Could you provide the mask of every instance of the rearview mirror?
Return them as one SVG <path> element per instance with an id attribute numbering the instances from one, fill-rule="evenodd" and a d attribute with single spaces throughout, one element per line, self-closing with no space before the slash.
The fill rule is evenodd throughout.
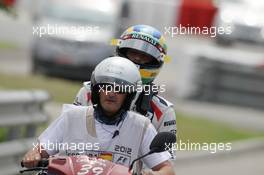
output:
<path id="1" fill-rule="evenodd" d="M 131 171 L 135 162 L 153 153 L 157 153 L 165 151 L 169 151 L 174 143 L 176 143 L 176 135 L 170 132 L 159 132 L 154 138 L 151 143 L 150 146 L 150 151 L 146 154 L 142 156 L 137 158 L 138 159 L 133 160 L 129 168 L 129 171 Z M 170 149 L 167 149 L 168 148 Z"/>
<path id="2" fill-rule="evenodd" d="M 152 141 L 150 145 L 150 152 L 155 153 L 164 152 L 162 151 L 167 151 L 168 145 L 171 146 L 175 143 L 176 143 L 176 135 L 170 132 L 161 132 L 157 134 Z"/>

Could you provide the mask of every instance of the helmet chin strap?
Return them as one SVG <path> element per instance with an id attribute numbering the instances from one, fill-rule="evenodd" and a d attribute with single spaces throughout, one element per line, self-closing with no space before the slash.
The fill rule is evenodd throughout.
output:
<path id="1" fill-rule="evenodd" d="M 125 110 L 121 108 L 117 113 L 112 116 L 108 116 L 105 114 L 105 110 L 101 107 L 101 105 L 97 104 L 99 105 L 94 106 L 95 110 L 95 111 L 94 115 L 96 120 L 101 123 L 103 124 L 112 125 L 117 125 L 123 120 L 126 115 L 126 111 Z"/>

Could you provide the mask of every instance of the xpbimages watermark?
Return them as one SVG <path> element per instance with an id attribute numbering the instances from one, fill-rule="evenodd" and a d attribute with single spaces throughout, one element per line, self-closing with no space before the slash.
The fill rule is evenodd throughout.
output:
<path id="1" fill-rule="evenodd" d="M 106 92 L 106 94 L 107 94 L 111 92 L 118 93 L 125 93 L 140 92 L 138 93 L 144 92 L 145 95 L 149 95 L 152 93 L 161 93 L 165 92 L 166 89 L 165 88 L 166 85 L 163 85 L 159 86 L 154 84 L 138 85 L 134 86 L 136 85 L 122 84 L 118 84 L 114 82 L 115 83 L 107 84 L 98 84 L 99 92 Z"/>
<path id="2" fill-rule="evenodd" d="M 216 35 L 221 35 L 226 34 L 228 35 L 232 33 L 231 26 L 221 27 L 213 27 L 215 26 L 209 27 L 205 26 L 201 27 L 197 27 L 191 26 L 189 24 L 186 26 L 184 26 L 180 24 L 179 26 L 165 26 L 164 29 L 164 35 L 167 36 L 173 37 L 177 35 L 208 35 L 211 37 L 216 37 Z"/>
<path id="3" fill-rule="evenodd" d="M 55 25 L 48 24 L 47 25 L 35 26 L 33 26 L 33 35 L 40 37 L 44 36 L 45 35 L 82 35 L 85 33 L 98 33 L 100 29 L 99 26 L 85 26 L 87 25 L 79 26 L 73 26 L 75 25 L 68 26 L 68 25 L 66 26 L 54 24 Z"/>
<path id="4" fill-rule="evenodd" d="M 213 143 L 215 142 L 209 143 L 204 142 L 202 143 L 197 143 L 191 142 L 188 140 L 187 142 L 183 142 L 181 139 L 178 143 L 172 143 L 174 144 L 169 143 L 165 143 L 165 149 L 168 151 L 207 151 L 213 154 L 219 151 L 231 151 L 232 147 L 232 143 Z"/>
<path id="5" fill-rule="evenodd" d="M 41 142 L 39 143 L 33 143 L 33 149 L 38 149 L 40 153 L 43 151 L 51 151 L 56 150 L 60 151 L 62 150 L 66 151 L 69 150 L 83 152 L 89 150 L 100 150 L 100 144 L 98 143 L 92 143 L 88 142 L 84 143 L 83 142 L 79 143 L 62 143 L 52 142 L 48 140 L 46 143 Z"/>

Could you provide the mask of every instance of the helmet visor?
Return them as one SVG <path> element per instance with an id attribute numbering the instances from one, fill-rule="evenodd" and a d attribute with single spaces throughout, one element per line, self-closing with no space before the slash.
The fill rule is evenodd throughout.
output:
<path id="1" fill-rule="evenodd" d="M 139 51 L 143 52 L 149 55 L 150 55 L 159 61 L 161 61 L 162 57 L 161 56 L 161 52 L 157 49 L 159 48 L 157 48 L 151 44 L 145 41 L 136 39 L 126 39 L 128 40 L 124 40 L 120 43 L 119 47 L 120 49 L 125 48 L 130 48 L 135 49 Z"/>

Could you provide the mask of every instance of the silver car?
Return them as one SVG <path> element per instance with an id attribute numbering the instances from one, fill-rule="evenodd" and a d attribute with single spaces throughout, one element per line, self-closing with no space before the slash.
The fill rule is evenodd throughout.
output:
<path id="1" fill-rule="evenodd" d="M 113 55 L 114 51 L 110 44 L 111 39 L 115 37 L 120 30 L 119 18 L 120 8 L 120 4 L 114 3 L 118 1 L 104 0 L 100 1 L 92 0 L 70 1 L 53 0 L 43 5 L 43 12 L 36 17 L 35 24 L 33 28 L 33 33 L 34 37 L 32 45 L 33 72 L 38 72 L 72 79 L 89 80 L 91 73 L 96 65 L 105 58 Z"/>
<path id="2" fill-rule="evenodd" d="M 264 43 L 264 1 L 260 0 L 227 0 L 221 1 L 218 5 L 218 9 L 219 9 L 214 22 L 216 27 L 220 27 L 229 28 L 231 32 L 223 34 L 217 34 L 216 41 L 220 44 L 230 44 L 237 40 L 253 42 L 258 43 Z"/>

